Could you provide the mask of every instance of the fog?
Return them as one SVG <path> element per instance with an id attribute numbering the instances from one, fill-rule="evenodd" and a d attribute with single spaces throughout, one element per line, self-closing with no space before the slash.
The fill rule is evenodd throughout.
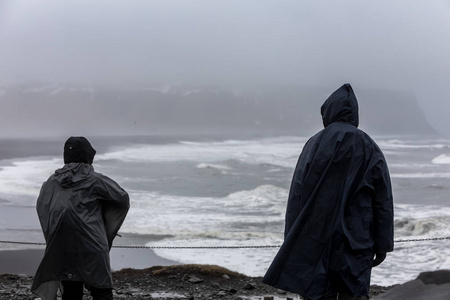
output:
<path id="1" fill-rule="evenodd" d="M 450 1 L 389 0 L 367 1 L 356 0 L 334 1 L 309 0 L 305 1 L 232 0 L 222 1 L 202 0 L 120 1 L 50 0 L 1 0 L 0 5 L 0 86 L 25 82 L 41 82 L 121 86 L 182 85 L 231 87 L 246 88 L 296 86 L 320 86 L 332 91 L 345 82 L 350 82 L 355 88 L 403 90 L 415 96 L 431 124 L 441 132 L 446 134 L 450 125 L 450 120 L 447 116 L 450 108 Z"/>

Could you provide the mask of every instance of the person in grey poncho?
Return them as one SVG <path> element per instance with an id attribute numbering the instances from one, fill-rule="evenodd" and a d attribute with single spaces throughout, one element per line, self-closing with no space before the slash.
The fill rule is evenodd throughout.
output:
<path id="1" fill-rule="evenodd" d="M 95 172 L 92 164 L 96 152 L 87 139 L 83 137 L 69 137 L 64 146 L 64 166 L 60 169 L 56 170 L 42 186 L 37 202 L 37 212 L 46 242 L 46 248 L 44 256 L 36 273 L 32 287 L 32 292 L 45 300 L 55 300 L 58 288 L 62 288 L 62 300 L 83 299 L 83 284 L 91 291 L 91 295 L 95 300 L 112 299 L 112 282 L 109 253 L 112 243 L 127 214 L 129 207 L 129 195 L 116 182 L 102 174 Z"/>

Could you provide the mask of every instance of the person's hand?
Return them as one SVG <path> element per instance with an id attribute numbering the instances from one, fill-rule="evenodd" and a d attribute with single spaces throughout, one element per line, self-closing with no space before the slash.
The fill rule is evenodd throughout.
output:
<path id="1" fill-rule="evenodd" d="M 379 265 L 384 261 L 386 257 L 386 253 L 377 253 L 376 252 L 375 257 L 373 261 L 373 267 L 375 267 Z"/>

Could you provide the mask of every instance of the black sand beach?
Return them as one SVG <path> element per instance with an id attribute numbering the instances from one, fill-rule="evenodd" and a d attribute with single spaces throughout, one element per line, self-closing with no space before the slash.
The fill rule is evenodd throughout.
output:
<path id="1" fill-rule="evenodd" d="M 221 299 L 226 300 L 262 300 L 301 299 L 300 296 L 275 289 L 262 283 L 260 277 L 250 277 L 213 265 L 173 265 L 171 266 L 154 266 L 150 268 L 140 269 L 125 268 L 119 271 L 113 272 L 114 287 L 113 291 L 114 299 L 128 299 L 132 300 L 149 299 L 159 299 L 174 300 L 187 299 L 192 300 L 196 299 L 207 300 Z M 450 298 L 450 270 L 421 273 L 415 280 L 399 285 L 389 287 L 371 286 L 370 299 L 379 300 L 423 300 L 427 299 L 446 300 Z M 20 274 L 0 274 L 0 299 L 33 300 L 38 299 L 31 293 L 30 288 L 33 280 L 32 276 Z M 86 289 L 83 300 L 91 299 Z M 26 251 L 21 254 L 31 254 Z M 18 251 L 15 257 L 20 256 Z M 26 258 L 22 262 L 26 262 Z"/>
<path id="2" fill-rule="evenodd" d="M 116 248 L 111 250 L 111 263 L 113 268 L 114 294 L 114 299 L 167 299 L 188 299 L 261 300 L 302 299 L 297 295 L 278 290 L 262 283 L 262 277 L 250 277 L 215 265 L 182 265 L 159 257 L 150 249 L 126 249 Z M 26 249 L 22 250 L 6 250 L 0 251 L 0 299 L 30 300 L 37 299 L 30 291 L 34 273 L 44 253 L 44 249 Z M 412 300 L 434 299 L 439 300 L 450 299 L 450 271 L 444 270 L 419 274 L 417 279 L 401 285 L 386 287 L 371 285 L 370 299 L 378 299 L 395 300 L 399 299 Z M 84 299 L 90 299 L 89 292 L 85 291 Z"/>

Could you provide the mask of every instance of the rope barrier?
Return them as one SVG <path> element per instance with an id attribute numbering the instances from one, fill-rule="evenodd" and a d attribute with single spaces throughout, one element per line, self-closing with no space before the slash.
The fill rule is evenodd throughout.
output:
<path id="1" fill-rule="evenodd" d="M 397 240 L 393 241 L 396 243 L 409 242 L 417 242 L 428 241 L 445 240 L 450 240 L 450 237 L 436 237 L 434 238 L 413 239 Z"/>
<path id="2" fill-rule="evenodd" d="M 119 246 L 113 246 L 113 248 L 137 248 L 158 249 L 244 249 L 253 248 L 251 249 L 258 248 L 278 248 L 282 246 L 280 245 L 272 245 L 250 246 L 123 246 L 117 245 Z"/>
<path id="3" fill-rule="evenodd" d="M 131 249 L 244 249 L 267 248 L 278 248 L 282 245 L 264 245 L 242 246 L 133 246 L 117 245 L 113 245 L 112 248 Z M 450 237 L 433 237 L 435 238 L 412 239 L 394 240 L 395 243 L 416 242 L 435 241 L 446 240 L 450 240 Z M 12 244 L 27 245 L 42 246 L 46 246 L 46 243 L 32 242 L 8 241 L 0 241 L 0 244 Z"/>

